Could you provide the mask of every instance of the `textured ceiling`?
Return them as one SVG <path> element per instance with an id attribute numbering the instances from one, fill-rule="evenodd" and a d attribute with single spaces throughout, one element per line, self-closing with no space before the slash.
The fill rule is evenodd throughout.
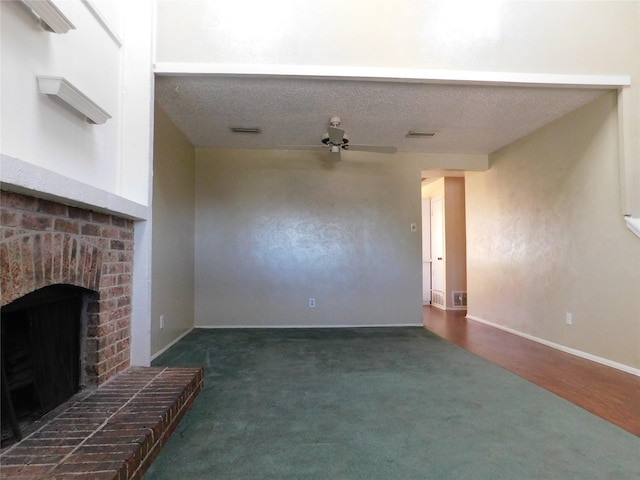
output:
<path id="1" fill-rule="evenodd" d="M 319 145 L 331 116 L 339 116 L 351 143 L 396 146 L 400 152 L 488 154 L 575 109 L 590 102 L 610 89 L 531 86 L 503 86 L 396 82 L 384 81 L 246 76 L 202 75 L 160 76 L 156 77 L 156 99 L 174 122 L 196 147 L 214 147 L 270 149 L 296 145 Z M 438 136 L 431 138 L 405 138 L 409 130 L 436 131 Z M 260 127 L 262 134 L 239 134 L 231 132 L 230 127 Z"/>

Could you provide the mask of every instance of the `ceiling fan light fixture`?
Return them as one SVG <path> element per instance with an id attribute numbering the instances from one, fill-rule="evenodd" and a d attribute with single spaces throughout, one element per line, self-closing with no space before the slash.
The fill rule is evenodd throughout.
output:
<path id="1" fill-rule="evenodd" d="M 230 127 L 230 130 L 234 133 L 241 133 L 260 134 L 261 132 L 261 128 L 257 127 Z"/>
<path id="2" fill-rule="evenodd" d="M 406 134 L 406 138 L 431 138 L 437 135 L 437 132 L 427 131 L 421 131 L 411 130 Z"/>

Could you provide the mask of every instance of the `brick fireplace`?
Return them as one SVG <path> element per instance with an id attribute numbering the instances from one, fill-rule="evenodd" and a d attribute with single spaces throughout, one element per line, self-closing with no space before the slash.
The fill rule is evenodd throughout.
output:
<path id="1" fill-rule="evenodd" d="M 131 300 L 133 259 L 133 221 L 115 216 L 73 207 L 16 193 L 2 191 L 0 199 L 0 227 L 1 303 L 3 307 L 28 294 L 47 286 L 59 284 L 73 285 L 91 291 L 84 316 L 81 378 L 85 386 L 98 386 L 130 365 Z"/>
<path id="2" fill-rule="evenodd" d="M 1 304 L 4 312 L 12 312 L 16 305 L 43 291 L 77 289 L 84 293 L 80 325 L 80 345 L 81 390 L 70 398 L 14 435 L 15 442 L 0 451 L 0 479 L 96 479 L 114 480 L 140 479 L 203 387 L 203 370 L 199 368 L 174 368 L 130 367 L 131 307 L 134 238 L 133 221 L 116 216 L 78 208 L 13 192 L 1 191 L 0 196 L 0 282 Z M 9 390 L 3 387 L 3 395 Z"/>

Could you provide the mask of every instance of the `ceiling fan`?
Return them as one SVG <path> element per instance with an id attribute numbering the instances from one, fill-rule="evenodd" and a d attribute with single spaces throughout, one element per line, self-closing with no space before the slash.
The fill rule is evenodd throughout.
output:
<path id="1" fill-rule="evenodd" d="M 339 128 L 341 121 L 340 117 L 334 116 L 329 121 L 328 130 L 321 139 L 322 145 L 292 146 L 286 148 L 299 149 L 324 149 L 328 146 L 328 149 L 336 160 L 340 158 L 340 154 L 342 150 L 351 151 L 360 151 L 376 153 L 392 154 L 397 152 L 397 148 L 392 146 L 382 146 L 355 144 L 350 144 L 349 139 L 344 129 Z"/>

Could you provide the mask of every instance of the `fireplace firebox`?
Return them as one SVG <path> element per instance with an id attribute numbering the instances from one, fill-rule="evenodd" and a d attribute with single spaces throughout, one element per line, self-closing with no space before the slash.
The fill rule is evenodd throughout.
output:
<path id="1" fill-rule="evenodd" d="M 82 376 L 82 357 L 81 352 L 86 322 L 83 316 L 91 292 L 79 287 L 67 285 L 51 285 L 26 295 L 0 309 L 1 327 L 1 342 L 0 357 L 2 372 L 2 444 L 21 439 L 23 429 L 45 414 L 61 404 L 79 391 L 85 380 Z"/>

